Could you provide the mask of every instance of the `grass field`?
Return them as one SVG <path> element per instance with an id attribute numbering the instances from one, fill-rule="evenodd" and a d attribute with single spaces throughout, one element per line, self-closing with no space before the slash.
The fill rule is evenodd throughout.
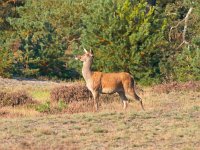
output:
<path id="1" fill-rule="evenodd" d="M 151 87 L 149 88 L 144 88 L 144 92 L 140 94 L 144 102 L 145 111 L 142 111 L 139 104 L 135 102 L 130 102 L 127 111 L 122 110 L 122 105 L 118 98 L 109 97 L 110 102 L 102 100 L 100 111 L 96 112 L 91 111 L 83 113 L 76 113 L 72 114 L 63 112 L 52 114 L 41 113 L 31 108 L 23 106 L 13 107 L 3 107 L 0 111 L 0 149 L 4 150 L 17 149 L 39 149 L 62 149 L 90 149 L 92 150 L 97 149 L 101 150 L 114 149 L 124 150 L 131 149 L 135 149 L 152 150 L 157 149 L 161 150 L 166 149 L 196 150 L 200 149 L 200 91 L 174 91 L 167 93 L 153 91 Z M 52 86 L 57 86 L 59 83 L 55 85 L 52 84 L 36 87 L 25 85 L 20 85 L 20 87 L 27 86 L 26 88 L 32 97 L 43 103 L 49 99 L 49 92 Z"/>

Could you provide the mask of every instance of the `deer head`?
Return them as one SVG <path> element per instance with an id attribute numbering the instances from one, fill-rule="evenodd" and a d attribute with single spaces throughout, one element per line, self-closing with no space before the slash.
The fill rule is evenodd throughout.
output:
<path id="1" fill-rule="evenodd" d="M 83 55 L 79 55 L 74 58 L 77 60 L 79 60 L 83 62 L 91 62 L 92 61 L 94 56 L 92 50 L 90 49 L 89 53 L 84 47 L 84 54 Z"/>

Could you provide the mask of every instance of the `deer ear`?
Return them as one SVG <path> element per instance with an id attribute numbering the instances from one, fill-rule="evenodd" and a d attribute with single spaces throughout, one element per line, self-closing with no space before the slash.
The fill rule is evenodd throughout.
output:
<path id="1" fill-rule="evenodd" d="M 90 52 L 93 56 L 93 52 L 90 48 Z"/>
<path id="2" fill-rule="evenodd" d="M 84 52 L 87 53 L 89 52 L 84 48 Z"/>

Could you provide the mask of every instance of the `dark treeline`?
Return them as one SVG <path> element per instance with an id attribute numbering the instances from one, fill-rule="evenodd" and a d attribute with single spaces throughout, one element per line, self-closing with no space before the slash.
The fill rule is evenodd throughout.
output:
<path id="1" fill-rule="evenodd" d="M 82 53 L 83 48 L 92 49 L 95 54 L 95 59 L 93 69 L 108 72 L 128 71 L 142 84 L 154 84 L 164 82 L 179 81 L 200 80 L 200 0 L 191 1 L 171 0 L 167 1 L 163 0 L 85 0 L 7 0 L 0 0 L 0 76 L 7 77 L 32 77 L 37 78 L 41 77 L 63 79 L 72 79 L 80 77 L 80 72 L 81 64 L 73 59 L 76 54 Z"/>

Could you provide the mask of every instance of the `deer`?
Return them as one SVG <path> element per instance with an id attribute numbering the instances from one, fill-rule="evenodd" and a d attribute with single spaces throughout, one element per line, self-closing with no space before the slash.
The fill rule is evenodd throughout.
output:
<path id="1" fill-rule="evenodd" d="M 86 85 L 89 91 L 91 91 L 94 101 L 94 106 L 96 111 L 98 111 L 99 105 L 98 103 L 100 94 L 111 94 L 118 93 L 122 102 L 123 102 L 123 109 L 125 110 L 127 107 L 128 100 L 133 100 L 133 99 L 139 102 L 141 106 L 142 109 L 144 110 L 142 99 L 136 94 L 135 87 L 135 83 L 134 79 L 131 74 L 130 74 L 126 72 L 120 72 L 106 73 L 102 72 L 94 71 L 91 70 L 92 62 L 93 64 L 94 55 L 92 50 L 88 51 L 84 48 L 84 54 L 75 56 L 75 59 L 80 61 L 83 63 L 82 70 L 82 75 L 86 83 Z"/>

